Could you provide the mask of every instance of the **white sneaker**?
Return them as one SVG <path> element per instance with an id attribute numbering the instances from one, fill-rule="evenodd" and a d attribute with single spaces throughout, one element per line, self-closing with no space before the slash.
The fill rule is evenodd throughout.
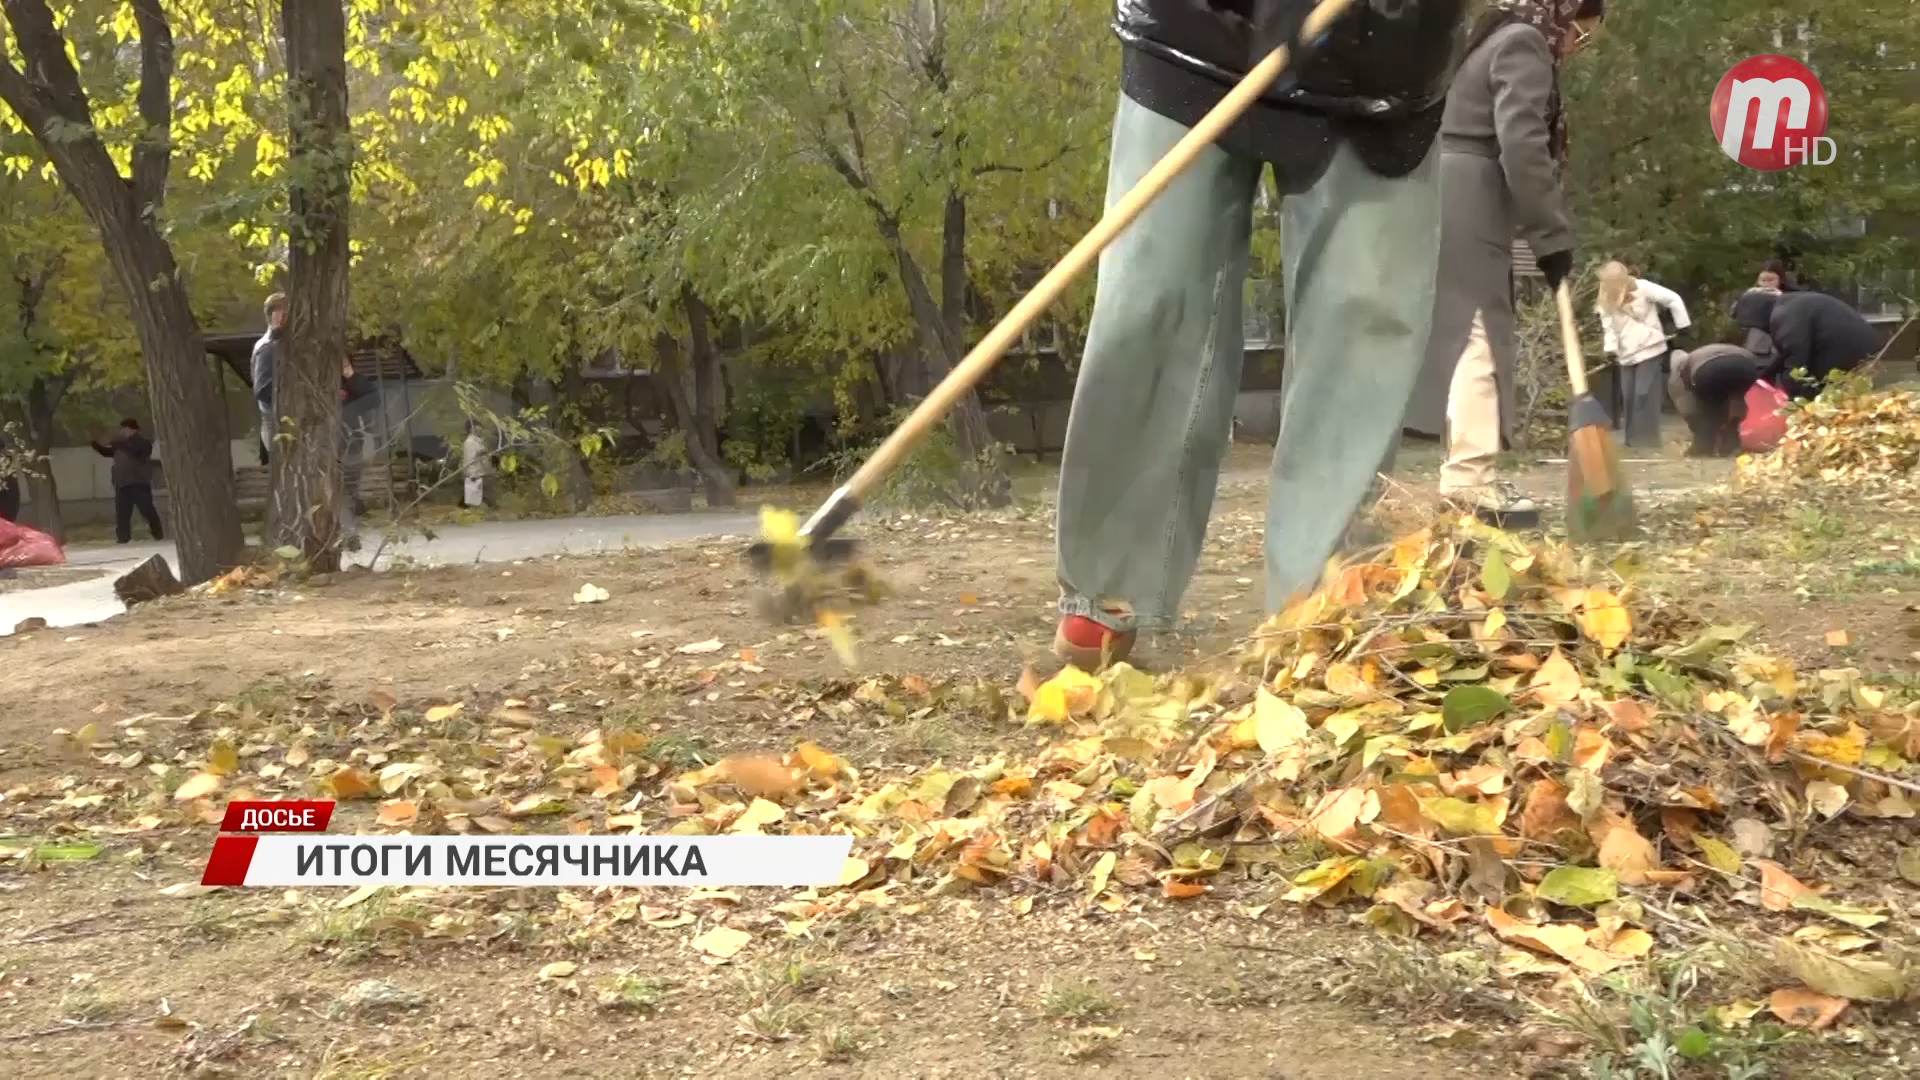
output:
<path id="1" fill-rule="evenodd" d="M 1538 524 L 1540 513 L 1538 505 L 1507 482 L 1496 481 L 1476 489 L 1457 493 L 1452 497 L 1483 521 L 1501 528 L 1517 527 L 1528 528 Z"/>

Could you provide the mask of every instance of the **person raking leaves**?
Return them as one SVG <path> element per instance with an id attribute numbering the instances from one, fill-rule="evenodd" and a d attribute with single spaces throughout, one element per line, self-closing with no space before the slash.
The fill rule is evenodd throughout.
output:
<path id="1" fill-rule="evenodd" d="M 1057 504 L 1058 656 L 1087 670 L 1135 656 L 1137 634 L 1171 631 L 1201 551 L 1241 380 L 1243 294 L 1256 196 L 1269 166 L 1284 200 L 1281 225 L 1288 319 L 1281 427 L 1273 460 L 1265 535 L 1267 599 L 1271 607 L 1316 581 L 1395 438 L 1428 342 L 1440 242 L 1440 177 L 1433 151 L 1466 12 L 1464 0 L 1358 4 L 1101 255 L 1092 317 L 1068 423 Z M 1267 52 L 1299 31 L 1312 0 L 1121 0 L 1114 25 L 1125 47 L 1108 176 L 1109 201 L 1128 190 Z"/>

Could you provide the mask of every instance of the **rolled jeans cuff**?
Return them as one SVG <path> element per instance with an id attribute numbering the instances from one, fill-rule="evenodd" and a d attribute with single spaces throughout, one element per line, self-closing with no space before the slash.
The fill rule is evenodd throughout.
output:
<path id="1" fill-rule="evenodd" d="M 1063 617 L 1083 617 L 1117 634 L 1135 633 L 1143 628 L 1142 621 L 1129 612 L 1102 607 L 1099 603 L 1081 596 L 1063 593 L 1058 604 L 1059 614 Z"/>

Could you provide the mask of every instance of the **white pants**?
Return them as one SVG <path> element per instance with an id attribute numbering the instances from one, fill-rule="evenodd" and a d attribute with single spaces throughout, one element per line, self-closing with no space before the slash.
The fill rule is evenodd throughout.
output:
<path id="1" fill-rule="evenodd" d="M 1447 414 L 1447 457 L 1441 469 L 1440 488 L 1443 495 L 1468 494 L 1487 487 L 1495 479 L 1495 463 L 1501 447 L 1501 418 L 1495 358 L 1481 316 L 1476 314 L 1465 346 L 1455 368 L 1449 391 Z"/>

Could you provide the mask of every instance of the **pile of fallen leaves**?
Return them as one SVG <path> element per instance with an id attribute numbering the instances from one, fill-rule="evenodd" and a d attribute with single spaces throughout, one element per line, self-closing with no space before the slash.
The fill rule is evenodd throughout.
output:
<path id="1" fill-rule="evenodd" d="M 223 799 L 285 794 L 365 801 L 365 815 L 342 814 L 346 827 L 420 832 L 850 833 L 857 839 L 840 884 L 800 893 L 773 908 L 792 933 L 834 913 L 985 891 L 1028 911 L 1037 895 L 1074 896 L 1095 914 L 1215 895 L 1259 912 L 1273 902 L 1347 907 L 1384 932 L 1489 938 L 1506 978 L 1611 972 L 1693 939 L 1701 924 L 1677 911 L 1744 910 L 1773 933 L 1789 1011 L 1827 1025 L 1852 1001 L 1901 1000 L 1920 986 L 1900 948 L 1896 893 L 1920 882 L 1920 849 L 1849 869 L 1827 848 L 1849 828 L 1913 819 L 1920 707 L 1843 669 L 1807 675 L 1748 646 L 1745 627 L 1702 626 L 1632 587 L 1630 566 L 1592 567 L 1566 547 L 1531 543 L 1465 519 L 1424 529 L 1332 572 L 1325 587 L 1268 622 L 1220 671 L 1152 677 L 1125 666 L 1021 681 L 1028 729 L 1043 735 L 1038 751 L 959 768 L 859 768 L 810 742 L 787 754 L 688 763 L 658 730 L 607 721 L 622 689 L 711 701 L 759 670 L 749 649 L 690 674 L 651 660 L 595 657 L 600 681 L 569 678 L 574 697 L 400 711 L 388 696 L 356 711 L 261 717 L 233 707 L 193 722 L 216 727 L 203 751 L 165 748 L 133 722 L 108 735 L 89 724 L 72 742 L 126 778 L 98 786 L 9 792 L 14 805 L 98 836 L 219 818 Z M 821 719 L 963 709 L 997 723 L 1013 712 L 999 692 L 936 687 L 913 677 L 860 680 L 788 704 Z M 600 900 L 563 893 L 571 919 L 601 910 L 663 926 L 693 919 L 633 895 Z M 120 824 L 85 823 L 110 807 Z"/>
<path id="2" fill-rule="evenodd" d="M 1744 461 L 1743 470 L 1751 476 L 1782 482 L 1848 487 L 1863 485 L 1911 484 L 1920 477 L 1920 392 L 1897 390 L 1873 391 L 1861 385 L 1832 390 L 1789 411 L 1787 433 L 1777 452 Z"/>

